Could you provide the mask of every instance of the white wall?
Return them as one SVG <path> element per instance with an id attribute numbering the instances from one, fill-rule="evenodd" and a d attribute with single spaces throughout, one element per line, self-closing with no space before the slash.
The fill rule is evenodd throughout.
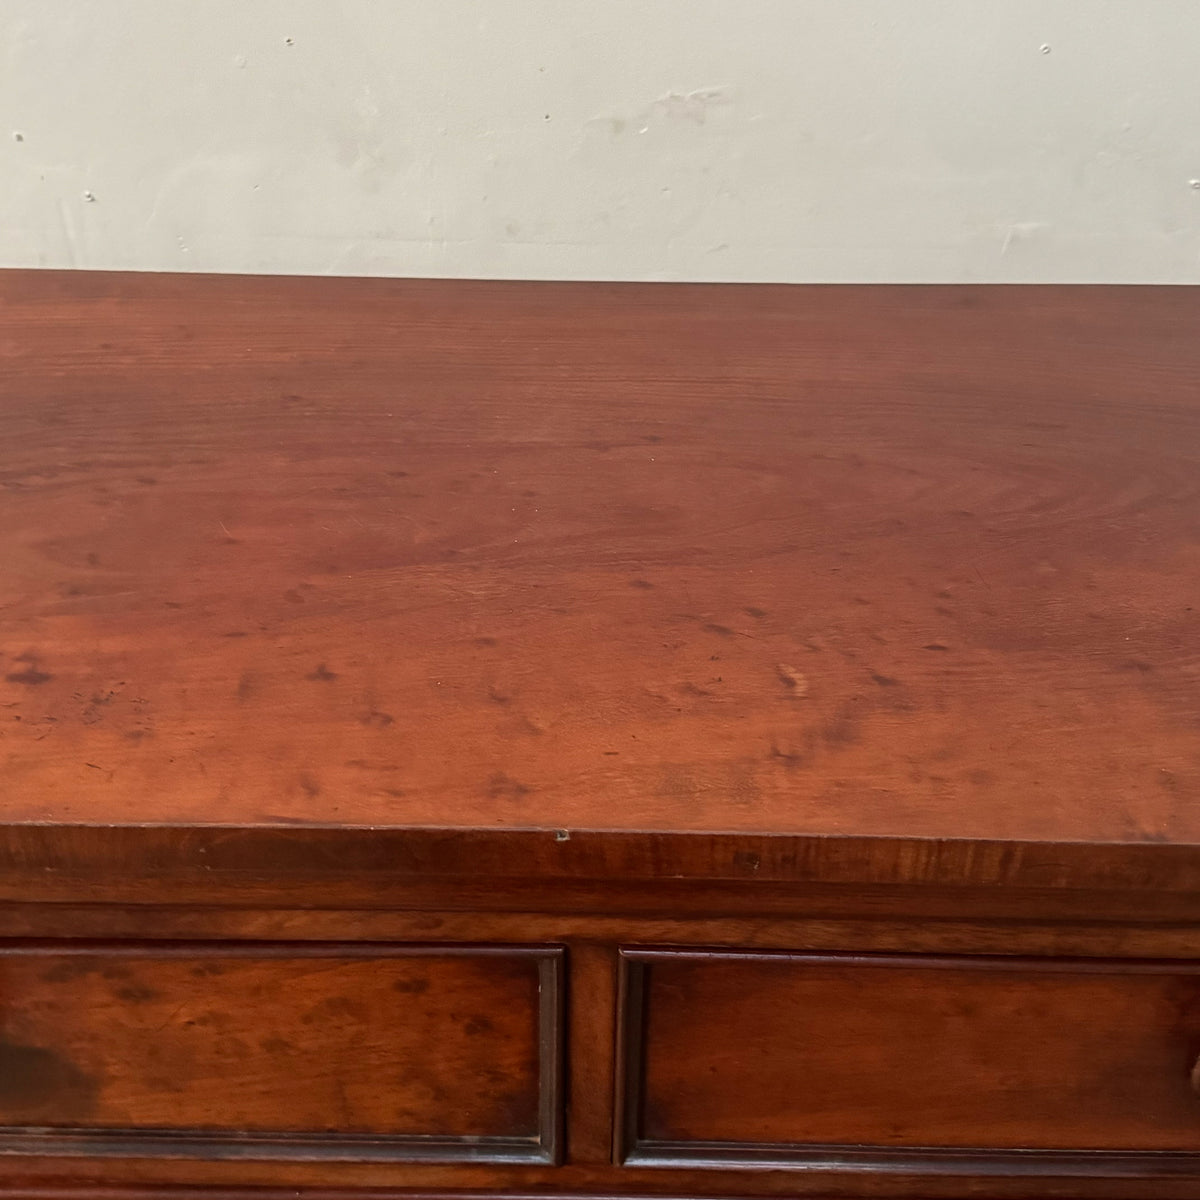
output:
<path id="1" fill-rule="evenodd" d="M 1200 4 L 1193 0 L 0 0 L 0 265 L 255 272 L 657 279 L 876 281 L 1200 281 Z"/>

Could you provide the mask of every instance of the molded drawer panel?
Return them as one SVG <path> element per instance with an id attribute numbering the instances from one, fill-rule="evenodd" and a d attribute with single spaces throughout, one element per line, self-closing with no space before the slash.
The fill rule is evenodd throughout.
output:
<path id="1" fill-rule="evenodd" d="M 558 952 L 555 948 L 276 944 L 11 945 L 0 950 L 0 1150 L 46 1153 L 191 1153 L 251 1156 L 547 1161 L 553 1157 L 558 1115 Z"/>
<path id="2" fill-rule="evenodd" d="M 623 1157 L 627 1162 L 762 1165 L 816 1162 L 911 1165 L 915 1155 L 946 1166 L 970 1159 L 973 1170 L 1004 1159 L 1006 1168 L 1110 1170 L 1113 1156 L 1190 1156 L 1200 1149 L 1200 1101 L 1190 1079 L 1200 1048 L 1200 974 L 1188 963 L 889 957 L 652 950 L 623 952 Z"/>

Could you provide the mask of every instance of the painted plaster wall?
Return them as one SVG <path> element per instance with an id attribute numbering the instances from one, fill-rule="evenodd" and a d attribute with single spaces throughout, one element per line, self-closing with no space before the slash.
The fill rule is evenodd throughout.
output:
<path id="1" fill-rule="evenodd" d="M 580 278 L 871 281 L 1195 281 L 1200 279 L 1200 6 L 1191 0 L 95 0 L 0 0 L 0 265 L 204 271 Z"/>

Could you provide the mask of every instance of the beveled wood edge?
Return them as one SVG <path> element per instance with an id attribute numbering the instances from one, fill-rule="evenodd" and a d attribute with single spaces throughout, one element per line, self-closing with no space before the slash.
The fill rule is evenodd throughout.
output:
<path id="1" fill-rule="evenodd" d="M 302 826 L 11 824 L 0 824 L 0 899 L 8 886 L 20 890 L 13 899 L 33 899 L 65 877 L 93 888 L 93 899 L 114 897 L 132 886 L 202 884 L 211 891 L 250 881 L 288 886 L 360 881 L 365 894 L 381 880 L 404 881 L 439 878 L 703 882 L 849 884 L 1065 889 L 1200 894 L 1200 845 L 1145 841 L 1079 843 L 724 832 L 521 829 L 503 830 Z"/>
<path id="2" fill-rule="evenodd" d="M 892 952 L 832 951 L 809 952 L 774 949 L 737 949 L 693 946 L 683 947 L 627 946 L 619 949 L 622 961 L 643 963 L 693 961 L 769 961 L 810 965 L 849 966 L 859 968 L 889 968 L 947 970 L 1025 972 L 1051 974 L 1147 974 L 1180 975 L 1200 974 L 1200 961 L 1163 959 L 1066 956 L 1033 956 L 989 954 L 901 953 Z"/>
<path id="3" fill-rule="evenodd" d="M 632 1148 L 621 1165 L 632 1167 L 859 1172 L 910 1175 L 1016 1176 L 1133 1179 L 1180 1178 L 1200 1180 L 1200 1154 L 1165 1151 L 1129 1152 L 1121 1151 L 992 1149 L 896 1148 L 811 1145 L 798 1148 L 784 1145 L 707 1142 L 684 1143 L 645 1141 Z"/>
<path id="4" fill-rule="evenodd" d="M 537 1145 L 541 1163 L 558 1166 L 562 1160 L 565 1120 L 565 1081 L 566 1027 L 564 966 L 567 954 L 564 947 L 553 947 L 539 957 L 538 1028 L 538 1085 L 539 1093 Z"/>
<path id="5" fill-rule="evenodd" d="M 567 949 L 560 945 L 314 941 L 139 941 L 19 939 L 0 942 L 0 957 L 40 956 L 73 957 L 100 955 L 112 957 L 285 959 L 308 958 L 374 959 L 423 957 L 533 959 L 538 969 L 538 1131 L 531 1137 L 432 1135 L 353 1135 L 279 1132 L 240 1136 L 224 1131 L 0 1126 L 0 1156 L 126 1157 L 359 1162 L 424 1162 L 464 1165 L 488 1164 L 557 1165 L 561 1162 L 565 1030 L 563 971 Z"/>
<path id="6" fill-rule="evenodd" d="M 309 1162 L 348 1162 L 437 1163 L 447 1165 L 552 1165 L 554 1152 L 539 1138 L 478 1137 L 403 1135 L 381 1138 L 340 1135 L 289 1135 L 241 1137 L 192 1132 L 98 1129 L 17 1130 L 0 1128 L 0 1156 L 185 1159 Z"/>
<path id="7" fill-rule="evenodd" d="M 614 1077 L 614 1101 L 612 1162 L 618 1166 L 629 1165 L 631 1156 L 641 1143 L 642 1098 L 644 1073 L 645 1029 L 645 963 L 622 947 L 618 949 L 618 983 Z"/>
<path id="8" fill-rule="evenodd" d="M 271 908 L 213 905 L 173 906 L 58 903 L 0 904 L 0 944 L 97 941 L 262 943 L 283 941 L 430 944 L 525 944 L 566 946 L 572 980 L 567 989 L 569 1010 L 579 998 L 570 994 L 581 957 L 611 950 L 611 1001 L 603 1006 L 604 1013 L 616 1013 L 617 946 L 705 947 L 755 952 L 901 954 L 1145 960 L 1190 962 L 1200 959 L 1200 922 L 1196 917 L 1178 922 L 1032 917 L 958 916 L 902 911 L 896 897 L 888 914 L 824 915 L 818 908 L 821 898 L 806 894 L 792 899 L 793 913 L 781 917 L 765 908 L 741 916 L 647 915 L 647 910 L 610 915 L 573 912 L 555 895 L 543 898 L 543 911 L 465 907 L 450 911 L 409 906 L 346 910 L 311 907 Z M 658 895 L 658 912 L 668 912 L 672 896 Z M 614 1025 L 604 1057 L 609 1064 Z M 939 903 L 954 898 L 938 893 Z"/>
<path id="9" fill-rule="evenodd" d="M 164 940 L 133 938 L 121 939 L 99 938 L 72 940 L 36 939 L 7 939 L 0 943 L 0 957 L 17 956 L 85 957 L 94 955 L 189 959 L 197 957 L 302 959 L 309 958 L 369 959 L 418 957 L 461 958 L 529 958 L 555 964 L 561 962 L 565 952 L 563 946 L 522 943 L 407 941 L 320 939 L 244 939 L 235 941 L 189 938 Z"/>
<path id="10" fill-rule="evenodd" d="M 373 1181 L 325 1178 L 308 1182 L 294 1180 L 290 1186 L 261 1179 L 254 1183 L 213 1178 L 185 1183 L 175 1180 L 16 1177 L 0 1180 L 0 1196 L 7 1200 L 327 1200 L 641 1200 L 736 1200 L 791 1200 L 801 1196 L 816 1200 L 863 1200 L 867 1196 L 900 1200 L 962 1200 L 966 1197 L 1021 1200 L 1197 1200 L 1200 1177 L 1171 1173 L 1137 1180 L 1137 1191 L 1130 1191 L 1130 1179 L 1120 1176 L 1064 1176 L 927 1174 L 921 1177 L 899 1172 L 798 1172 L 790 1169 L 757 1171 L 699 1170 L 674 1171 L 650 1167 L 611 1170 L 602 1178 L 568 1169 L 550 1173 L 540 1166 L 472 1167 L 470 1183 L 458 1176 L 441 1183 L 430 1176 L 441 1168 L 433 1164 L 409 1168 L 420 1173 L 420 1178 L 377 1178 Z M 392 1171 L 386 1164 L 377 1164 L 373 1171 Z"/>

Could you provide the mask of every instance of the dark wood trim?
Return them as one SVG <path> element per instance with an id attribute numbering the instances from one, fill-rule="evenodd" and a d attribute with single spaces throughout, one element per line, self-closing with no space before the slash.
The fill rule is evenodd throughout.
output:
<path id="1" fill-rule="evenodd" d="M 538 1019 L 539 1039 L 539 1130 L 538 1145 L 541 1162 L 552 1165 L 561 1164 L 564 1123 L 564 1065 L 566 1041 L 565 1017 L 564 950 L 559 946 L 539 954 L 539 1010 Z"/>
<path id="2" fill-rule="evenodd" d="M 615 1064 L 615 1109 L 613 1125 L 613 1162 L 618 1165 L 626 1164 L 640 1143 L 642 1116 L 642 1085 L 644 1074 L 644 987 L 646 958 L 636 952 L 620 949 L 619 957 L 617 1033 Z"/>
<path id="3" fill-rule="evenodd" d="M 1048 957 L 1040 958 L 1027 956 L 870 953 L 812 953 L 781 950 L 739 950 L 719 948 L 622 947 L 622 960 L 639 963 L 693 961 L 770 961 L 799 964 L 943 970 L 999 970 L 1007 972 L 1022 971 L 1050 974 L 1077 973 L 1108 974 L 1158 974 L 1165 975 L 1200 974 L 1200 961 L 1121 958 Z"/>
<path id="4" fill-rule="evenodd" d="M 798 891 L 787 912 L 766 897 L 760 910 L 707 916 L 699 902 L 691 912 L 670 892 L 655 889 L 638 898 L 630 886 L 625 899 L 643 899 L 644 907 L 629 904 L 629 914 L 561 911 L 554 896 L 543 896 L 544 909 L 343 909 L 310 907 L 290 909 L 212 905 L 196 906 L 49 904 L 0 904 L 0 940 L 94 939 L 166 942 L 216 940 L 267 942 L 476 943 L 605 946 L 615 963 L 616 945 L 710 946 L 815 953 L 993 954 L 1038 956 L 1200 960 L 1200 915 L 1189 921 L 1050 920 L 1043 916 L 997 917 L 978 916 L 965 900 L 952 918 L 942 908 L 913 912 L 899 895 L 888 914 L 881 896 L 864 897 L 857 889 L 845 889 L 841 897 Z M 725 909 L 725 902 L 709 897 L 710 908 Z M 1029 913 L 1037 913 L 1037 899 L 1028 899 Z M 860 905 L 869 910 L 855 917 Z"/>
<path id="5" fill-rule="evenodd" d="M 585 1168 L 568 1164 L 556 1169 L 527 1164 L 447 1166 L 434 1163 L 256 1163 L 252 1161 L 106 1160 L 99 1171 L 85 1159 L 41 1160 L 35 1172 L 27 1172 L 25 1163 L 0 1160 L 0 1199 L 9 1200 L 181 1200 L 293 1200 L 434 1200 L 497 1200 L 607 1200 L 619 1196 L 627 1200 L 678 1200 L 750 1198 L 837 1200 L 1043 1200 L 1196 1200 L 1200 1195 L 1200 1174 L 1165 1174 L 1149 1177 L 1006 1174 L 915 1174 L 898 1171 L 763 1169 L 628 1167 Z"/>
<path id="6" fill-rule="evenodd" d="M 238 1159 L 284 1161 L 385 1162 L 425 1162 L 451 1164 L 523 1164 L 556 1165 L 561 1161 L 564 1039 L 563 976 L 564 949 L 560 946 L 441 943 L 207 941 L 137 942 L 19 940 L 0 943 L 0 956 L 113 956 L 157 958 L 313 958 L 368 959 L 428 957 L 523 958 L 536 960 L 538 972 L 538 1133 L 532 1137 L 473 1137 L 397 1134 L 392 1136 L 286 1133 L 239 1135 L 223 1131 L 0 1127 L 0 1156 L 29 1156 Z"/>
<path id="7" fill-rule="evenodd" d="M 302 1162 L 425 1162 L 445 1164 L 550 1164 L 554 1161 L 542 1138 L 474 1138 L 398 1135 L 385 1138 L 360 1137 L 344 1134 L 312 1136 L 277 1134 L 262 1137 L 219 1135 L 188 1131 L 158 1131 L 106 1129 L 94 1130 L 64 1128 L 52 1130 L 0 1130 L 0 1155 L 88 1157 L 93 1158 L 201 1158 L 213 1160 L 260 1160 Z"/>
<path id="8" fill-rule="evenodd" d="M 650 881 L 887 885 L 1121 891 L 1129 889 L 1193 895 L 1200 891 L 1200 845 L 1151 843 L 1066 843 L 814 835 L 573 830 L 562 840 L 555 830 L 406 829 L 338 827 L 117 825 L 113 826 L 0 824 L 0 898 L 25 901 L 90 895 L 94 901 L 168 901 L 175 895 L 207 896 L 213 903 L 248 886 L 285 895 L 319 882 L 324 902 L 354 894 L 378 902 L 380 885 L 441 879 L 449 891 L 453 880 Z"/>
<path id="9" fill-rule="evenodd" d="M 778 1145 L 707 1142 L 683 1143 L 648 1141 L 640 1142 L 622 1161 L 628 1167 L 783 1170 L 882 1173 L 903 1175 L 1030 1176 L 1128 1179 L 1183 1178 L 1200 1180 L 1200 1155 L 1170 1152 L 1055 1151 L 918 1148 L 865 1148 L 815 1145 L 800 1148 Z"/>
<path id="10" fill-rule="evenodd" d="M 87 939 L 57 941 L 49 939 L 11 939 L 0 943 L 0 956 L 87 956 L 96 955 L 165 958 L 217 957 L 224 958 L 322 958 L 361 959 L 427 957 L 468 957 L 529 958 L 557 961 L 563 954 L 562 946 L 458 942 L 404 942 L 360 940 L 249 940 L 237 941 L 190 939 L 168 941 Z"/>

